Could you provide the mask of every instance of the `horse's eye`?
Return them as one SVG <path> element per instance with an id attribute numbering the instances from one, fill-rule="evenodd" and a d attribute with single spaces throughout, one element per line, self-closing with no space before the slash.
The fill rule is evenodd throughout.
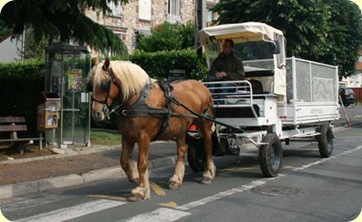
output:
<path id="1" fill-rule="evenodd" d="M 87 87 L 88 92 L 92 92 L 93 91 L 93 87 L 91 82 L 88 82 L 86 87 Z"/>
<path id="2" fill-rule="evenodd" d="M 105 92 L 109 92 L 111 84 L 111 80 L 106 80 L 102 82 L 101 86 L 101 90 Z"/>

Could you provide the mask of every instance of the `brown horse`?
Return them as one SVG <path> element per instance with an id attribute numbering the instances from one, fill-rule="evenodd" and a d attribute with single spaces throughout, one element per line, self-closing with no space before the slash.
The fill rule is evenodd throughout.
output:
<path id="1" fill-rule="evenodd" d="M 122 151 L 120 159 L 121 165 L 129 180 L 139 185 L 132 192 L 128 200 L 133 201 L 141 200 L 150 198 L 150 190 L 148 174 L 148 160 L 151 141 L 160 140 L 175 140 L 177 145 L 177 160 L 174 172 L 169 182 L 169 189 L 176 189 L 180 187 L 183 181 L 185 166 L 185 158 L 187 147 L 185 139 L 187 131 L 191 124 L 195 124 L 203 137 L 206 156 L 205 167 L 202 183 L 209 184 L 214 177 L 216 169 L 213 162 L 212 153 L 212 141 L 211 137 L 213 122 L 202 117 L 213 117 L 213 100 L 207 87 L 195 80 L 188 80 L 167 84 L 162 84 L 150 78 L 142 68 L 128 61 L 111 61 L 107 60 L 96 65 L 89 72 L 89 84 L 93 93 L 92 112 L 93 118 L 98 121 L 105 120 L 109 114 L 109 107 L 116 98 L 121 104 L 115 111 L 118 115 L 118 127 L 122 136 Z M 136 142 L 139 150 L 138 164 L 130 159 Z"/>

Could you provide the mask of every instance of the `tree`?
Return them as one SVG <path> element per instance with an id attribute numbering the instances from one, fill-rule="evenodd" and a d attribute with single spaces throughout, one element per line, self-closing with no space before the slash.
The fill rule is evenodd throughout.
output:
<path id="1" fill-rule="evenodd" d="M 42 39 L 35 39 L 34 34 L 35 36 L 35 32 L 30 28 L 28 28 L 25 32 L 24 52 L 25 53 L 21 56 L 26 60 L 33 59 L 45 59 L 45 50 L 44 50 L 48 45 L 49 44 L 46 38 L 43 37 Z M 21 51 L 23 50 L 18 50 Z"/>
<path id="2" fill-rule="evenodd" d="M 329 61 L 339 65 L 340 73 L 340 77 L 346 77 L 354 74 L 355 66 L 359 56 L 358 54 L 358 50 L 361 49 L 362 43 L 362 16 L 360 8 L 356 4 L 351 1 L 347 0 L 325 0 L 331 6 L 332 14 L 331 18 L 328 22 L 331 28 L 328 34 L 328 38 L 329 46 L 328 53 L 325 53 L 321 58 L 322 61 L 327 62 Z"/>
<path id="3" fill-rule="evenodd" d="M 301 1 L 295 0 L 221 0 L 212 10 L 220 14 L 217 22 L 221 24 L 252 21 L 263 22 L 268 24 L 283 31 L 287 39 L 287 52 L 288 56 L 294 55 L 294 56 L 340 66 L 340 76 L 349 75 L 354 71 L 354 67 L 349 64 L 355 64 L 358 57 L 357 50 L 361 47 L 362 41 L 362 31 L 361 29 L 362 19 L 360 11 L 357 5 L 348 0 L 305 0 Z M 343 36 L 343 42 L 339 35 Z M 353 27 L 357 29 L 350 29 Z"/>
<path id="4" fill-rule="evenodd" d="M 151 29 L 151 36 L 140 35 L 137 40 L 137 50 L 141 50 L 147 52 L 153 52 L 167 50 L 178 50 L 195 47 L 194 46 L 195 25 L 191 22 L 187 22 L 186 24 L 171 24 L 166 22 L 161 25 L 155 27 Z"/>
<path id="5" fill-rule="evenodd" d="M 16 35 L 21 35 L 26 28 L 30 28 L 34 30 L 34 39 L 39 40 L 46 38 L 51 43 L 58 40 L 65 42 L 73 39 L 80 43 L 87 43 L 99 50 L 103 51 L 111 49 L 112 53 L 120 54 L 125 52 L 126 48 L 122 41 L 112 31 L 88 18 L 83 12 L 87 9 L 96 10 L 103 13 L 111 12 L 106 2 L 113 2 L 116 4 L 127 3 L 128 0 L 43 0 L 16 0 L 8 3 L 2 10 L 0 16 L 0 28 L 6 28 L 11 30 L 11 34 Z"/>

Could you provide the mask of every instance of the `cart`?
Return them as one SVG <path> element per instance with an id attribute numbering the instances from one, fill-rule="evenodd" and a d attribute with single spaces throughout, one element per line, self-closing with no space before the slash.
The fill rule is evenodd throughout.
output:
<path id="1" fill-rule="evenodd" d="M 223 41 L 230 38 L 235 42 L 234 53 L 243 61 L 245 72 L 245 80 L 239 81 L 206 82 L 204 83 L 210 90 L 214 99 L 216 129 L 213 135 L 213 155 L 220 155 L 232 154 L 242 156 L 258 156 L 261 170 L 264 176 L 269 177 L 277 176 L 282 166 L 283 156 L 283 146 L 289 145 L 291 141 L 317 141 L 319 152 L 322 157 L 329 157 L 333 150 L 333 121 L 339 119 L 338 88 L 338 67 L 293 57 L 287 59 L 285 49 L 286 41 L 281 31 L 263 23 L 253 22 L 221 25 L 205 28 L 200 31 L 200 39 L 205 50 L 208 67 L 221 50 Z M 197 172 L 203 170 L 204 158 L 202 142 L 197 130 L 190 130 L 187 135 L 188 153 L 188 161 L 191 168 Z"/>

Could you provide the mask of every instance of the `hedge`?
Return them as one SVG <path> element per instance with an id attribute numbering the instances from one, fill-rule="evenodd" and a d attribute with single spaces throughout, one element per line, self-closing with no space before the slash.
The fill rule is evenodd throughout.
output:
<path id="1" fill-rule="evenodd" d="M 142 52 L 136 52 L 134 55 L 130 56 L 130 60 L 135 63 L 141 66 L 152 78 L 161 79 L 167 79 L 170 70 L 177 69 L 184 69 L 186 72 L 186 79 L 197 79 L 202 80 L 206 77 L 207 71 L 206 63 L 204 58 L 200 60 L 198 59 L 196 54 L 193 49 L 184 49 L 186 50 L 172 51 L 161 51 L 152 53 Z"/>
<path id="2" fill-rule="evenodd" d="M 33 62 L 17 63 L 0 63 L 0 96 L 1 94 L 0 103 L 1 103 L 0 116 L 23 116 L 26 118 L 28 129 L 33 136 L 37 135 L 36 130 L 36 112 L 37 106 L 40 102 L 40 92 L 44 91 L 45 72 L 44 61 L 31 61 Z"/>
<path id="3" fill-rule="evenodd" d="M 36 130 L 37 116 L 36 111 L 37 107 L 40 103 L 40 93 L 44 91 L 45 81 L 45 61 L 30 61 L 22 63 L 0 63 L 0 107 L 0 116 L 25 116 L 28 124 L 29 135 L 34 136 L 38 134 Z M 205 59 L 198 60 L 194 50 L 188 49 L 177 51 L 165 51 L 150 53 L 138 52 L 128 57 L 129 60 L 141 66 L 152 78 L 159 79 L 167 79 L 170 70 L 175 69 L 184 69 L 186 72 L 186 78 L 203 80 L 206 76 L 207 70 Z M 117 124 L 113 115 L 111 121 L 103 123 L 96 123 L 92 121 L 92 127 L 103 127 L 115 129 Z M 112 60 L 123 58 L 111 57 Z"/>

